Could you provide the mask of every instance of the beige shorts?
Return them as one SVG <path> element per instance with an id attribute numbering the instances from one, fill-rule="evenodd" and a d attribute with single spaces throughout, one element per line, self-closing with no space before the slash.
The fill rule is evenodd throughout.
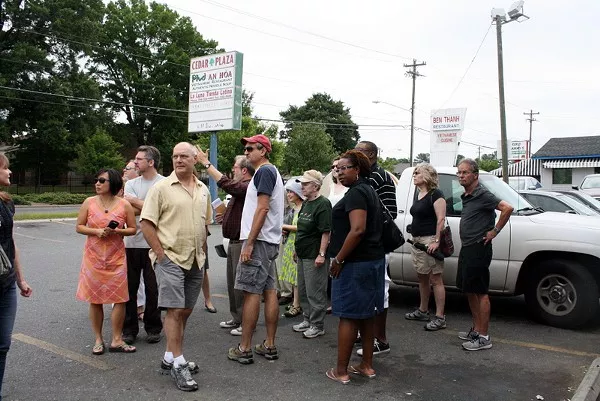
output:
<path id="1" fill-rule="evenodd" d="M 425 252 L 417 249 L 411 245 L 411 249 L 413 264 L 418 274 L 440 274 L 443 272 L 444 262 L 436 259 L 429 255 Z M 413 242 L 428 245 L 435 241 L 435 236 L 423 236 L 421 237 L 413 237 Z"/>

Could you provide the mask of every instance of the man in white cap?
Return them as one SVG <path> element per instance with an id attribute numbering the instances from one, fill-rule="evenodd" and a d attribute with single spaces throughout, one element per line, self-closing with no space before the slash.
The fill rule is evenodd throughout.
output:
<path id="1" fill-rule="evenodd" d="M 277 169 L 268 161 L 272 149 L 270 140 L 263 134 L 241 139 L 247 158 L 255 169 L 255 173 L 248 187 L 243 211 L 240 238 L 243 242 L 236 277 L 235 288 L 244 292 L 244 302 L 242 316 L 242 336 L 241 343 L 229 349 L 228 358 L 243 364 L 253 363 L 252 338 L 260 311 L 260 298 L 262 293 L 265 301 L 265 320 L 267 331 L 267 337 L 262 343 L 255 346 L 253 351 L 269 360 L 279 359 L 275 341 L 279 311 L 276 288 L 275 265 L 282 233 L 285 194 L 283 181 Z"/>

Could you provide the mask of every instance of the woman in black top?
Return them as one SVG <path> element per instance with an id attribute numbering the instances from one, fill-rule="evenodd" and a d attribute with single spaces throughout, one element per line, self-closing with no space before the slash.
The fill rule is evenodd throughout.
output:
<path id="1" fill-rule="evenodd" d="M 12 267 L 9 274 L 1 278 L 0 285 L 0 401 L 2 398 L 1 394 L 7 354 L 11 344 L 11 339 L 16 313 L 17 306 L 16 287 L 18 286 L 21 295 L 25 297 L 31 297 L 32 290 L 24 279 L 22 273 L 18 251 L 14 243 L 13 236 L 13 216 L 15 211 L 13 202 L 8 194 L 4 192 L 0 192 L 0 243 L 2 248 L 9 260 Z M 0 186 L 10 186 L 10 173 L 8 160 L 4 154 L 0 152 Z"/>
<path id="2" fill-rule="evenodd" d="M 372 364 L 374 337 L 374 317 L 377 311 L 383 311 L 384 295 L 385 255 L 381 239 L 383 224 L 383 216 L 379 199 L 376 193 L 369 183 L 370 165 L 368 158 L 359 151 L 351 150 L 343 154 L 337 165 L 338 180 L 349 189 L 345 195 L 335 206 L 332 211 L 332 229 L 328 255 L 332 258 L 330 272 L 332 279 L 332 314 L 340 318 L 338 329 L 338 351 L 337 366 L 327 371 L 327 377 L 343 384 L 347 384 L 351 373 L 371 378 L 376 376 Z M 348 366 L 354 343 L 359 329 L 361 333 L 363 352 L 361 364 L 354 366 Z"/>
<path id="3" fill-rule="evenodd" d="M 446 322 L 444 313 L 445 299 L 445 290 L 442 278 L 444 262 L 436 259 L 429 255 L 439 249 L 440 233 L 444 227 L 446 216 L 446 202 L 442 192 L 438 189 L 439 181 L 437 172 L 428 162 L 417 165 L 413 173 L 413 181 L 417 189 L 417 197 L 410 210 L 412 217 L 411 232 L 414 242 L 427 246 L 427 253 L 412 246 L 412 253 L 413 265 L 416 269 L 419 281 L 420 306 L 412 312 L 405 314 L 405 318 L 410 320 L 429 321 L 425 326 L 426 330 L 433 331 L 446 328 Z M 436 314 L 430 322 L 428 307 L 432 284 L 436 306 Z"/>

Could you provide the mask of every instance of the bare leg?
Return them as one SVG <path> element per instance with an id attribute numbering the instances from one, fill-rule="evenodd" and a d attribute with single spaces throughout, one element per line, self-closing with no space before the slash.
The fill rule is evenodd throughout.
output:
<path id="1" fill-rule="evenodd" d="M 433 288 L 434 295 L 436 306 L 436 316 L 443 317 L 445 312 L 445 290 L 442 277 L 442 274 L 432 274 L 430 278 Z"/>
<path id="2" fill-rule="evenodd" d="M 338 378 L 342 380 L 347 380 L 349 377 L 347 370 L 351 355 L 355 339 L 356 339 L 358 330 L 358 321 L 353 319 L 340 318 L 338 326 L 338 351 L 337 364 L 335 373 Z M 372 351 L 373 338 L 370 339 L 371 347 L 371 355 Z"/>
<path id="3" fill-rule="evenodd" d="M 388 310 L 386 307 L 382 312 L 377 314 L 374 319 L 374 337 L 378 339 L 381 342 L 386 344 L 388 343 L 386 335 L 386 330 L 387 314 Z M 361 337 L 364 338 L 362 332 L 361 328 Z"/>
<path id="4" fill-rule="evenodd" d="M 172 352 L 174 357 L 182 356 L 182 346 L 183 336 L 184 318 L 185 310 L 180 308 L 169 308 L 167 311 L 164 323 L 164 329 L 167 342 L 167 352 Z"/>
<path id="5" fill-rule="evenodd" d="M 295 286 L 293 286 L 293 300 L 292 304 L 294 308 L 300 308 L 299 289 L 297 285 Z"/>
<path id="6" fill-rule="evenodd" d="M 95 344 L 102 344 L 103 342 L 102 331 L 104 314 L 103 309 L 103 304 L 90 304 L 89 311 L 89 318 L 91 323 L 95 338 Z"/>
<path id="7" fill-rule="evenodd" d="M 257 322 L 260 310 L 260 294 L 255 294 L 247 292 L 244 292 L 244 300 L 242 316 L 242 338 L 240 343 L 240 347 L 243 351 L 247 351 L 251 349 L 252 338 Z"/>
<path id="8" fill-rule="evenodd" d="M 264 290 L 265 306 L 265 320 L 267 332 L 267 337 L 265 343 L 266 346 L 271 347 L 275 345 L 275 338 L 279 316 L 279 307 L 277 297 L 277 293 L 275 289 L 271 290 Z M 297 287 L 294 288 L 295 296 L 294 294 L 295 300 L 297 293 Z M 245 329 L 244 327 L 242 332 L 243 334 Z"/>
<path id="9" fill-rule="evenodd" d="M 111 313 L 112 335 L 112 339 L 111 346 L 115 347 L 123 343 L 122 334 L 125 316 L 125 307 L 126 303 L 115 303 Z"/>
<path id="10" fill-rule="evenodd" d="M 420 299 L 420 303 L 419 310 L 423 312 L 428 311 L 430 294 L 431 293 L 430 284 L 429 274 L 418 274 L 419 286 Z"/>
<path id="11" fill-rule="evenodd" d="M 479 328 L 479 318 L 480 312 L 479 308 L 480 308 L 478 296 L 477 294 L 469 293 L 467 293 L 467 297 L 473 320 L 473 329 L 478 332 L 480 332 L 481 328 L 480 326 Z"/>
<path id="12" fill-rule="evenodd" d="M 205 268 L 204 270 L 204 277 L 202 285 L 202 289 L 204 296 L 205 301 L 205 306 L 209 308 L 213 308 L 212 300 L 211 299 L 210 288 L 208 272 Z"/>
<path id="13" fill-rule="evenodd" d="M 477 294 L 479 309 L 479 317 L 478 321 L 479 331 L 480 334 L 485 336 L 488 334 L 490 315 L 491 306 L 490 305 L 489 296 L 486 294 Z"/>
<path id="14" fill-rule="evenodd" d="M 369 375 L 375 373 L 372 363 L 373 363 L 373 356 L 374 334 L 374 318 L 359 320 L 358 325 L 361 333 L 363 354 L 361 363 L 359 366 L 359 370 Z"/>

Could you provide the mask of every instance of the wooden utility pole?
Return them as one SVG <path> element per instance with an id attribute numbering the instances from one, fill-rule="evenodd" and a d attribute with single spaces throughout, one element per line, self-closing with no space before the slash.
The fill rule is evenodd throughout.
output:
<path id="1" fill-rule="evenodd" d="M 414 123 L 415 101 L 415 96 L 416 78 L 419 76 L 423 76 L 415 69 L 419 66 L 425 66 L 427 62 L 417 63 L 417 59 L 413 59 L 413 64 L 404 64 L 404 68 L 412 68 L 412 70 L 408 70 L 406 73 L 407 76 L 412 77 L 412 95 L 411 118 L 411 123 L 410 146 L 410 164 L 412 167 L 414 159 L 413 155 L 414 141 Z"/>
<path id="2" fill-rule="evenodd" d="M 537 112 L 533 112 L 534 111 L 530 109 L 530 113 L 525 112 L 522 114 L 530 116 L 525 120 L 530 122 L 529 123 L 530 127 L 529 134 L 529 151 L 528 158 L 531 158 L 532 154 L 532 125 L 534 121 L 538 121 L 537 119 L 533 118 L 533 115 L 538 115 L 541 113 Z"/>

